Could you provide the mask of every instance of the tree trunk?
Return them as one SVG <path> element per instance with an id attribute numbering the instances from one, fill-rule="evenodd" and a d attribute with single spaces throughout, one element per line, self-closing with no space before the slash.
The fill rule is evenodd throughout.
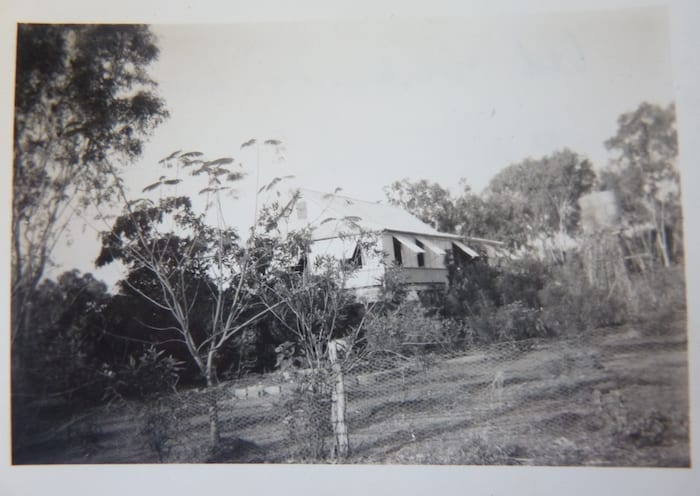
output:
<path id="1" fill-rule="evenodd" d="M 335 450 L 337 459 L 342 460 L 347 457 L 349 450 L 349 443 L 347 425 L 345 419 L 346 401 L 342 368 L 338 362 L 337 353 L 337 342 L 334 340 L 329 343 L 328 350 L 334 376 L 334 382 L 332 394 L 332 399 L 331 420 L 333 428 L 335 440 Z"/>
<path id="2" fill-rule="evenodd" d="M 657 223 L 657 243 L 661 252 L 664 267 L 668 268 L 671 264 L 671 257 L 669 253 L 669 249 L 668 244 L 666 233 L 666 221 L 665 202 L 662 201 L 660 207 L 661 211 L 660 215 L 660 219 Z"/>
<path id="3" fill-rule="evenodd" d="M 220 439 L 218 401 L 218 392 L 215 387 L 216 383 L 213 364 L 215 351 L 213 350 L 208 353 L 206 368 L 207 392 L 209 403 L 209 408 L 210 440 L 213 447 L 218 446 Z"/>
<path id="4" fill-rule="evenodd" d="M 668 252 L 668 248 L 664 238 L 665 238 L 657 226 L 656 240 L 658 249 L 659 249 L 664 267 L 667 268 L 670 266 L 670 258 Z"/>

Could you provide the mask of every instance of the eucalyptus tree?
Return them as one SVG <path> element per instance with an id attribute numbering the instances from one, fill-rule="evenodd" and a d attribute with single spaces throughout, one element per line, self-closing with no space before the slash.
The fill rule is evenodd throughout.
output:
<path id="1" fill-rule="evenodd" d="M 456 205 L 456 200 L 448 189 L 436 183 L 424 179 L 413 181 L 405 178 L 384 187 L 384 192 L 390 204 L 399 206 L 416 216 L 436 229 L 443 232 L 455 232 L 460 224 L 461 216 Z"/>
<path id="2" fill-rule="evenodd" d="M 680 197 L 680 174 L 677 167 L 678 143 L 675 125 L 675 108 L 673 104 L 663 107 L 644 102 L 636 109 L 621 115 L 618 119 L 618 132 L 605 142 L 605 146 L 614 154 L 610 165 L 603 173 L 603 186 L 615 190 L 622 213 L 623 220 L 630 226 L 648 224 L 654 227 L 653 242 L 663 264 L 667 266 L 672 263 L 674 253 L 680 253 L 682 244 L 682 221 Z M 673 243 L 668 236 L 669 232 L 673 237 Z"/>
<path id="3" fill-rule="evenodd" d="M 590 191 L 595 184 L 596 176 L 590 161 L 584 157 L 567 149 L 564 149 L 538 159 L 529 158 L 509 166 L 502 170 L 491 179 L 485 195 L 506 203 L 513 203 L 521 210 L 526 228 L 534 234 L 540 233 L 551 234 L 557 233 L 576 234 L 579 228 L 580 215 L 579 198 Z"/>
<path id="4" fill-rule="evenodd" d="M 168 116 L 163 102 L 155 92 L 156 84 L 146 71 L 159 54 L 155 37 L 145 25 L 71 25 L 19 24 L 17 35 L 13 175 L 11 274 L 12 310 L 11 325 L 13 342 L 31 327 L 31 306 L 37 287 L 51 261 L 52 251 L 65 233 L 72 219 L 94 204 L 112 201 L 120 180 L 117 171 L 121 165 L 131 163 L 141 155 L 144 141 L 155 127 Z"/>

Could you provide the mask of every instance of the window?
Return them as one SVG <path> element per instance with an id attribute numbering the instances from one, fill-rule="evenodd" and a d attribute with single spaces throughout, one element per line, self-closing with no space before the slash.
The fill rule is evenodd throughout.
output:
<path id="1" fill-rule="evenodd" d="M 359 268 L 363 267 L 362 260 L 362 253 L 361 248 L 358 243 L 355 248 L 351 257 L 345 260 L 346 264 Z"/>
<path id="2" fill-rule="evenodd" d="M 394 259 L 396 263 L 396 264 L 401 265 L 403 264 L 401 248 L 401 243 L 396 237 L 392 237 L 393 241 Z"/>
<path id="3" fill-rule="evenodd" d="M 417 252 L 417 261 L 418 267 L 425 267 L 425 258 L 424 253 L 419 252 L 418 254 Z M 415 242 L 418 247 L 422 249 L 425 247 L 423 243 L 420 240 L 416 239 Z"/>
<path id="4" fill-rule="evenodd" d="M 302 274 L 304 273 L 308 264 L 308 259 L 307 255 L 303 254 L 299 259 L 298 263 L 292 268 L 293 272 L 297 273 Z"/>
<path id="5" fill-rule="evenodd" d="M 394 250 L 395 260 L 397 264 L 403 264 L 402 250 L 405 248 L 410 252 L 417 254 L 424 254 L 426 250 L 416 245 L 415 240 L 413 242 L 410 238 L 397 234 L 393 236 L 393 244 Z"/>
<path id="6" fill-rule="evenodd" d="M 422 244 L 418 245 L 425 248 L 426 248 L 433 253 L 438 256 L 442 256 L 446 255 L 446 251 L 433 241 L 426 238 L 417 238 Z"/>

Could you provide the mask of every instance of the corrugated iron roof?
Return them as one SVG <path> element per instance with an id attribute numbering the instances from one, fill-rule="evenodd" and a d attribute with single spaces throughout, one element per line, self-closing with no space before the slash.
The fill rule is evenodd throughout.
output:
<path id="1" fill-rule="evenodd" d="M 301 197 L 300 201 L 306 201 L 309 205 L 302 206 L 309 212 L 321 212 L 313 218 L 308 218 L 306 222 L 314 228 L 314 238 L 319 239 L 329 236 L 335 236 L 340 231 L 352 231 L 358 228 L 369 231 L 390 231 L 420 234 L 428 236 L 455 237 L 460 237 L 440 232 L 411 214 L 400 208 L 387 204 L 370 202 L 335 194 L 326 194 L 316 191 L 305 189 L 300 189 Z M 338 224 L 345 226 L 342 230 Z"/>

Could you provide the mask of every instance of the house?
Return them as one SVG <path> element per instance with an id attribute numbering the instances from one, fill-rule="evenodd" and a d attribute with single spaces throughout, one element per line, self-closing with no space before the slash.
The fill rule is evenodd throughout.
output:
<path id="1" fill-rule="evenodd" d="M 479 258 L 481 254 L 463 237 L 438 231 L 399 207 L 386 204 L 369 202 L 334 194 L 328 194 L 299 188 L 297 200 L 287 220 L 286 230 L 310 228 L 312 243 L 305 262 L 311 267 L 320 256 L 331 257 L 353 263 L 356 267 L 346 285 L 366 297 L 374 295 L 380 286 L 387 267 L 399 266 L 401 280 L 412 290 L 421 290 L 447 283 L 446 261 L 448 253 L 456 259 L 467 262 Z M 476 240 L 482 245 L 494 246 L 499 243 L 486 240 Z"/>

